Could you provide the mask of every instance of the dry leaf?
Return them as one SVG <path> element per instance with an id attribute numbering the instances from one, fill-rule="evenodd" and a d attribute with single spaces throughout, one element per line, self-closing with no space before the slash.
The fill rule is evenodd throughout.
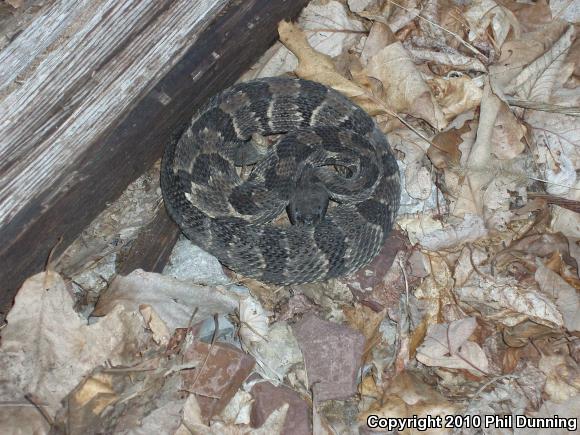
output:
<path id="1" fill-rule="evenodd" d="M 418 242 L 422 247 L 432 251 L 437 251 L 459 246 L 463 243 L 472 242 L 486 236 L 488 231 L 482 218 L 470 214 L 466 214 L 463 219 L 455 223 L 449 224 L 440 229 L 415 235 Z"/>
<path id="2" fill-rule="evenodd" d="M 454 189 L 459 189 L 451 207 L 453 215 L 460 217 L 470 213 L 486 217 L 486 227 L 491 228 L 502 229 L 511 218 L 512 214 L 509 205 L 510 191 L 519 192 L 524 196 L 527 177 L 525 169 L 521 167 L 521 163 L 517 161 L 506 163 L 499 161 L 492 155 L 494 136 L 502 104 L 501 100 L 494 94 L 488 81 L 484 88 L 476 139 L 466 157 L 465 175 L 457 180 L 460 184 Z M 506 145 L 505 154 L 515 154 L 518 150 L 518 144 L 511 151 L 509 147 L 514 145 Z M 467 154 L 462 150 L 462 158 Z M 446 172 L 446 182 L 450 175 Z"/>
<path id="3" fill-rule="evenodd" d="M 550 49 L 521 71 L 506 87 L 505 92 L 516 95 L 524 99 L 528 99 L 533 101 L 548 102 L 552 91 L 553 86 L 556 81 L 565 59 L 565 54 L 569 49 L 575 36 L 574 27 L 570 26 L 566 30 L 562 36 L 558 39 Z"/>
<path id="4" fill-rule="evenodd" d="M 137 310 L 141 304 L 150 305 L 168 327 L 170 332 L 178 328 L 189 327 L 194 311 L 196 311 L 194 319 L 196 323 L 217 314 L 223 314 L 233 312 L 238 306 L 238 298 L 223 287 L 219 286 L 211 287 L 192 284 L 169 277 L 155 273 L 147 272 L 138 269 L 126 276 L 118 276 L 114 279 L 109 288 L 99 299 L 93 315 L 100 316 L 109 312 L 118 305 L 122 305 L 129 310 Z"/>
<path id="5" fill-rule="evenodd" d="M 459 149 L 459 145 L 463 140 L 461 135 L 470 129 L 470 128 L 467 122 L 462 128 L 458 129 L 454 128 L 437 134 L 432 140 L 433 144 L 428 149 L 427 154 L 433 165 L 439 169 L 443 169 L 449 167 L 456 167 L 459 165 L 461 157 L 461 152 Z"/>
<path id="6" fill-rule="evenodd" d="M 371 59 L 386 46 L 396 41 L 396 38 L 391 30 L 387 25 L 380 22 L 374 22 L 371 28 L 368 36 L 365 42 L 363 50 L 361 53 L 360 58 L 361 63 L 366 66 Z"/>
<path id="7" fill-rule="evenodd" d="M 454 77 L 446 79 L 436 77 L 427 82 L 433 91 L 436 99 L 442 109 L 443 113 L 447 120 L 451 120 L 460 114 L 466 112 L 479 106 L 483 94 L 481 89 L 474 81 L 467 77 L 463 76 L 459 77 Z"/>
<path id="8" fill-rule="evenodd" d="M 559 328 L 563 326 L 563 318 L 556 306 L 550 299 L 532 288 L 528 289 L 522 287 L 512 278 L 499 276 L 494 278 L 481 276 L 473 273 L 471 279 L 463 286 L 452 289 L 461 303 L 467 305 L 481 313 L 483 317 L 490 321 L 498 322 L 507 326 L 514 326 L 528 319 L 552 328 Z"/>
<path id="9" fill-rule="evenodd" d="M 463 286 L 479 266 L 487 260 L 487 253 L 472 246 L 468 245 L 463 247 L 463 248 L 455 266 L 454 273 L 455 287 L 459 287 Z"/>
<path id="10" fill-rule="evenodd" d="M 506 2 L 503 5 L 514 13 L 520 25 L 523 33 L 539 29 L 552 21 L 552 17 L 550 7 L 547 0 L 539 0 L 534 3 Z"/>
<path id="11" fill-rule="evenodd" d="M 488 42 L 488 28 L 491 28 L 492 34 L 491 44 L 498 49 L 503 45 L 510 31 L 514 31 L 516 38 L 520 35 L 520 27 L 518 22 L 513 13 L 499 5 L 494 0 L 481 0 L 472 3 L 468 9 L 463 14 L 469 25 L 470 30 L 469 35 L 469 41 L 475 41 Z"/>
<path id="12" fill-rule="evenodd" d="M 267 340 L 269 331 L 269 318 L 259 302 L 250 296 L 248 296 L 240 299 L 239 305 L 240 329 L 239 333 L 243 342 L 247 347 L 251 347 L 255 344 Z"/>
<path id="13" fill-rule="evenodd" d="M 431 144 L 406 128 L 394 131 L 388 134 L 388 138 L 392 147 L 398 151 L 404 153 L 404 157 L 399 165 L 402 172 L 401 181 L 404 187 L 402 192 L 400 214 L 407 213 L 412 213 L 417 209 L 423 211 L 427 208 L 433 208 L 433 206 L 429 207 L 426 203 L 430 202 L 436 194 L 436 189 L 433 183 L 431 172 L 425 165 L 425 154 Z M 431 202 L 435 204 L 436 200 Z M 405 194 L 409 195 L 408 199 Z"/>
<path id="14" fill-rule="evenodd" d="M 529 416 L 536 418 L 552 418 L 557 415 L 557 416 L 568 419 L 569 426 L 556 429 L 550 429 L 550 435 L 569 435 L 573 431 L 577 430 L 577 419 L 580 414 L 580 395 L 575 395 L 569 399 L 560 403 L 549 400 L 544 401 L 538 412 L 530 413 Z M 546 429 L 540 428 L 536 429 L 527 428 L 523 429 L 516 429 L 513 434 L 520 435 L 544 435 Z"/>
<path id="15" fill-rule="evenodd" d="M 285 404 L 270 414 L 268 418 L 260 428 L 251 428 L 246 425 L 233 425 L 235 424 L 219 421 L 212 421 L 208 427 L 202 416 L 201 410 L 194 395 L 189 395 L 183 408 L 183 418 L 182 423 L 173 435 L 222 435 L 226 434 L 237 435 L 250 434 L 263 435 L 280 434 L 284 425 L 289 406 Z"/>
<path id="16" fill-rule="evenodd" d="M 128 312 L 121 306 L 117 306 L 105 317 L 91 325 L 73 310 L 74 301 L 63 279 L 55 272 L 42 272 L 26 280 L 15 298 L 15 303 L 7 317 L 8 324 L 2 331 L 1 361 L 3 381 L 22 394 L 26 392 L 35 394 L 48 408 L 50 414 L 60 408 L 60 401 L 74 389 L 84 376 L 96 367 L 109 361 L 114 364 L 126 364 L 133 360 L 135 351 L 146 339 L 142 316 L 137 312 Z"/>
<path id="17" fill-rule="evenodd" d="M 323 4 L 309 3 L 301 12 L 298 23 L 308 36 L 308 41 L 310 45 L 320 52 L 332 57 L 338 56 L 349 48 L 353 46 L 362 35 L 365 30 L 362 22 L 348 15 L 347 11 L 343 4 L 338 1 L 332 0 Z"/>
<path id="18" fill-rule="evenodd" d="M 369 409 L 359 414 L 358 420 L 362 423 L 371 415 L 387 418 L 395 423 L 399 420 L 418 417 L 424 418 L 428 416 L 443 416 L 456 413 L 460 411 L 456 405 L 449 401 L 432 387 L 423 382 L 418 375 L 407 371 L 396 376 L 388 385 L 383 394 L 382 400 L 375 403 Z M 444 429 L 429 429 L 425 431 L 411 430 L 399 426 L 390 428 L 391 431 L 396 429 L 401 433 L 421 433 L 430 435 L 448 433 Z"/>
<path id="19" fill-rule="evenodd" d="M 580 168 L 580 124 L 577 117 L 561 114 L 530 111 L 526 116 L 526 120 L 532 128 L 532 136 L 536 145 L 536 160 L 545 167 L 545 178 L 548 182 L 546 186 L 548 193 L 558 196 L 568 196 L 577 179 L 576 168 Z"/>
<path id="20" fill-rule="evenodd" d="M 140 305 L 139 309 L 148 327 L 152 332 L 153 336 L 153 340 L 158 344 L 163 345 L 168 345 L 171 335 L 170 331 L 165 323 L 154 310 L 150 305 Z"/>
<path id="21" fill-rule="evenodd" d="M 382 49 L 373 57 L 369 61 L 366 69 L 368 76 L 378 80 L 382 83 L 384 99 L 395 112 L 402 112 L 425 120 L 435 128 L 440 130 L 447 124 L 445 117 L 439 105 L 419 71 L 414 64 L 408 53 L 400 42 L 396 42 Z"/>
<path id="22" fill-rule="evenodd" d="M 5 0 L 6 2 L 7 3 L 14 8 L 20 8 L 24 4 L 24 0 Z"/>
<path id="23" fill-rule="evenodd" d="M 328 1 L 323 4 L 309 3 L 302 11 L 297 23 L 304 32 L 310 46 L 316 48 L 317 52 L 333 57 L 343 54 L 358 41 L 364 34 L 365 29 L 362 23 L 348 14 L 343 4 L 337 1 Z M 298 64 L 297 56 L 281 44 L 277 43 L 269 49 L 242 79 L 244 81 L 252 78 L 278 76 L 295 70 Z"/>
<path id="24" fill-rule="evenodd" d="M 458 71 L 465 71 L 486 72 L 487 70 L 486 66 L 478 59 L 462 54 L 454 49 L 446 46 L 446 51 L 429 50 L 415 47 L 405 44 L 406 49 L 408 50 L 413 57 L 416 63 L 426 63 L 433 64 L 433 68 L 438 67 L 437 71 L 441 70 L 446 71 L 450 69 Z M 447 66 L 444 68 L 441 66 Z"/>
<path id="25" fill-rule="evenodd" d="M 509 82 L 519 75 L 525 67 L 531 63 L 549 49 L 560 37 L 567 26 L 561 21 L 555 20 L 534 32 L 524 34 L 519 39 L 509 40 L 502 47 L 501 56 L 494 64 L 489 67 L 489 73 L 490 80 L 496 91 L 502 92 Z"/>
<path id="26" fill-rule="evenodd" d="M 542 356 L 539 363 L 539 368 L 546 376 L 546 382 L 545 391 L 553 402 L 561 403 L 573 397 L 577 396 L 580 392 L 580 368 L 576 362 L 570 357 L 563 355 L 556 355 L 552 356 Z"/>
<path id="27" fill-rule="evenodd" d="M 254 400 L 249 392 L 240 389 L 230 401 L 228 404 L 220 414 L 221 419 L 225 422 L 234 425 L 250 425 L 252 405 Z"/>
<path id="28" fill-rule="evenodd" d="M 492 152 L 499 160 L 507 160 L 512 159 L 519 155 L 524 151 L 525 147 L 523 140 L 525 134 L 525 130 L 513 113 L 509 109 L 507 105 L 501 103 L 499 112 L 496 118 L 495 124 L 492 137 Z"/>
<path id="29" fill-rule="evenodd" d="M 570 332 L 580 331 L 580 299 L 576 290 L 570 285 L 559 275 L 548 268 L 538 261 L 538 267 L 535 274 L 535 279 L 543 293 L 555 300 L 556 305 L 562 314 L 564 325 Z"/>
<path id="30" fill-rule="evenodd" d="M 359 331 L 364 335 L 366 340 L 365 347 L 365 351 L 362 359 L 367 360 L 373 348 L 375 348 L 382 338 L 379 328 L 387 313 L 387 309 L 377 312 L 364 305 L 357 305 L 353 307 L 343 307 L 343 310 L 347 324 L 352 328 Z"/>
<path id="31" fill-rule="evenodd" d="M 367 91 L 338 73 L 332 59 L 328 56 L 318 52 L 310 46 L 303 31 L 297 25 L 283 21 L 278 24 L 278 30 L 281 42 L 291 51 L 297 56 L 299 63 L 295 71 L 298 76 L 305 79 L 313 80 L 335 89 L 353 100 L 371 115 L 383 114 L 389 111 L 381 102 L 367 92 Z"/>
<path id="32" fill-rule="evenodd" d="M 559 17 L 572 23 L 580 21 L 580 9 L 577 3 L 569 0 L 550 0 L 550 8 L 552 12 L 552 16 Z"/>
<path id="33" fill-rule="evenodd" d="M 449 324 L 437 324 L 430 327 L 424 342 L 417 350 L 417 360 L 424 364 L 431 366 L 442 367 L 454 369 L 465 369 L 477 376 L 488 375 L 489 365 L 486 355 L 478 344 L 468 340 L 473 333 L 477 325 L 475 318 L 470 317 L 455 321 Z"/>

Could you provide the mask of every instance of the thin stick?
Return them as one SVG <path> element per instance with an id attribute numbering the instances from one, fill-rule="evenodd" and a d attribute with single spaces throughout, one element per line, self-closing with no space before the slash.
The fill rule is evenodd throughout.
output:
<path id="1" fill-rule="evenodd" d="M 453 32 L 443 27 L 438 24 L 433 22 L 430 20 L 423 17 L 417 13 L 397 3 L 392 0 L 387 0 L 391 3 L 411 13 L 415 13 L 417 18 L 421 19 L 425 21 L 447 33 L 451 35 L 455 38 L 462 44 L 475 54 L 481 57 L 487 62 L 488 58 L 475 47 L 462 39 L 460 36 Z"/>
<path id="2" fill-rule="evenodd" d="M 545 103 L 519 99 L 515 98 L 507 97 L 506 100 L 510 106 L 515 106 L 533 110 L 549 112 L 556 113 L 560 113 L 572 116 L 580 117 L 580 107 L 576 106 L 566 106 L 550 104 Z"/>

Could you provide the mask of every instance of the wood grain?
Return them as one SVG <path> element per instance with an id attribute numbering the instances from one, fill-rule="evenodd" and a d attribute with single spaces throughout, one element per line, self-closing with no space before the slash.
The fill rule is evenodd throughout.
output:
<path id="1" fill-rule="evenodd" d="M 17 79 L 0 65 L 0 76 L 12 81 L 4 86 L 0 102 L 0 307 L 8 307 L 17 288 L 26 277 L 41 270 L 51 248 L 62 235 L 63 239 L 55 254 L 60 253 L 105 206 L 119 196 L 125 187 L 161 156 L 165 144 L 172 131 L 184 124 L 207 98 L 233 83 L 275 40 L 277 22 L 297 15 L 307 0 L 116 0 L 75 1 L 57 0 L 50 8 L 70 4 L 68 12 L 74 20 L 52 13 L 53 20 L 65 20 L 62 24 L 50 21 L 50 9 L 0 53 L 18 70 Z M 32 29 L 41 18 L 45 27 L 59 33 L 49 41 L 38 41 L 38 35 Z M 24 48 L 30 44 L 41 44 L 37 49 Z M 26 61 L 16 62 L 14 56 L 23 56 Z"/>

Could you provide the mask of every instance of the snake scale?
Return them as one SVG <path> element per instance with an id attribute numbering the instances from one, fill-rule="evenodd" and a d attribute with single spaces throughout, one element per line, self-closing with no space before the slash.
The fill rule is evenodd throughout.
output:
<path id="1" fill-rule="evenodd" d="M 387 140 L 367 113 L 340 93 L 315 82 L 299 79 L 272 77 L 239 83 L 213 97 L 196 115 L 180 136 L 167 146 L 162 162 L 160 182 L 168 213 L 188 238 L 236 272 L 265 282 L 286 285 L 324 280 L 353 272 L 368 263 L 377 255 L 393 225 L 399 205 L 400 185 L 398 166 Z M 246 179 L 237 174 L 236 166 L 254 165 Z M 286 211 L 291 223 L 273 221 Z M 269 146 L 263 146 L 268 139 L 277 141 Z"/>

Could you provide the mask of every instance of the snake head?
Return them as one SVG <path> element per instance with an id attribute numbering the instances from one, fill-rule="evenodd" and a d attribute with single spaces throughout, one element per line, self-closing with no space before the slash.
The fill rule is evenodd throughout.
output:
<path id="1" fill-rule="evenodd" d="M 323 183 L 314 177 L 303 177 L 297 184 L 291 196 L 287 210 L 290 220 L 293 225 L 314 225 L 322 221 L 326 213 L 329 203 L 329 194 Z"/>

